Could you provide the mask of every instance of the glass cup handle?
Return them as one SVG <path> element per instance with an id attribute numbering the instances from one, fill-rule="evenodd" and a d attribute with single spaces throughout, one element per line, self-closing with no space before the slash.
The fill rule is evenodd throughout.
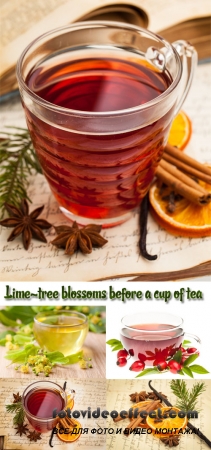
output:
<path id="1" fill-rule="evenodd" d="M 196 341 L 197 344 L 201 345 L 201 341 L 199 337 L 195 335 L 187 333 L 184 334 L 184 339 L 189 338 L 188 341 L 189 339 L 195 341 Z"/>
<path id="2" fill-rule="evenodd" d="M 172 45 L 175 48 L 179 55 L 182 63 L 183 72 L 181 80 L 181 89 L 179 98 L 176 106 L 175 115 L 176 116 L 181 108 L 188 93 L 193 80 L 194 75 L 198 60 L 197 53 L 194 47 L 185 40 L 178 40 L 172 43 Z"/>

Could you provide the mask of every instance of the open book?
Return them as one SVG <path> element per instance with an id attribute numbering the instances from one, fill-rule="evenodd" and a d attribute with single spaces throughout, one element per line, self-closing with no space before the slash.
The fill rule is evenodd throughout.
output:
<path id="1" fill-rule="evenodd" d="M 146 28 L 158 33 L 171 42 L 178 39 L 185 39 L 195 46 L 201 59 L 211 57 L 210 30 L 211 0 L 115 0 L 46 0 L 42 2 L 35 2 L 11 0 L 3 3 L 0 9 L 1 17 L 1 42 L 0 46 L 1 68 L 0 72 L 1 80 L 1 96 L 17 88 L 17 83 L 15 75 L 15 66 L 18 58 L 26 46 L 34 39 L 48 30 L 69 24 L 77 21 L 88 20 L 112 20 L 126 22 Z"/>

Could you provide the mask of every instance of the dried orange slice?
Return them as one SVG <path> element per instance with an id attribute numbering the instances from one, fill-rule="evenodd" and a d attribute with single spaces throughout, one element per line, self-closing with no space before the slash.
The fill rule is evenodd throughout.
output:
<path id="1" fill-rule="evenodd" d="M 160 188 L 158 183 L 155 181 L 149 191 L 149 197 L 151 208 L 151 212 L 154 218 L 159 224 L 162 227 L 168 231 L 168 232 L 177 236 L 192 237 L 202 237 L 211 236 L 211 203 L 201 206 L 192 203 L 184 198 L 176 199 L 175 204 L 175 212 L 168 212 L 167 208 L 169 203 L 168 196 L 172 190 L 170 187 Z M 204 182 L 200 181 L 200 185 L 210 192 L 211 192 L 211 186 Z"/>
<path id="2" fill-rule="evenodd" d="M 67 433 L 69 434 L 63 434 L 65 433 L 60 434 L 58 430 L 58 432 L 57 435 L 60 440 L 67 443 L 75 442 L 81 436 L 81 432 L 78 433 L 78 434 Z M 75 424 L 74 428 L 77 429 L 76 432 L 83 427 L 82 426 L 78 421 L 74 419 Z M 57 429 L 62 428 L 57 425 L 57 426 Z"/>
<path id="3" fill-rule="evenodd" d="M 183 418 L 178 417 L 179 409 L 175 407 L 161 407 L 163 408 L 159 408 L 162 416 L 166 414 L 168 414 L 173 410 L 176 415 L 176 417 L 172 418 L 170 417 L 159 419 L 158 413 L 156 418 L 152 418 L 148 416 L 147 416 L 146 420 L 148 427 L 149 427 L 154 431 L 157 429 L 167 429 L 171 430 L 176 428 L 177 430 L 184 429 L 187 425 L 187 421 L 188 423 L 187 417 L 181 417 Z M 164 437 L 169 433 L 166 433 L 164 436 L 161 432 L 161 436 Z M 160 437 L 160 435 L 156 433 L 157 436 Z M 157 420 L 161 420 L 161 422 L 159 421 Z M 175 434 L 177 434 L 176 431 Z"/>
<path id="4" fill-rule="evenodd" d="M 169 134 L 168 139 L 168 143 L 173 146 L 177 147 L 180 149 L 184 149 L 185 145 L 186 146 L 190 139 L 192 132 L 192 127 L 191 122 L 187 114 L 182 111 L 180 111 L 173 121 Z"/>

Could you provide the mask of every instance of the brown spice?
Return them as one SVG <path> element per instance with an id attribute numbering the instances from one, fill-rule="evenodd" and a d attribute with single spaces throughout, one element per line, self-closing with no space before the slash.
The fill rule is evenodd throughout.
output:
<path id="1" fill-rule="evenodd" d="M 21 402 L 22 397 L 19 393 L 19 392 L 16 394 L 13 393 L 14 400 L 13 403 L 17 403 Z"/>
<path id="2" fill-rule="evenodd" d="M 27 437 L 30 441 L 37 442 L 37 440 L 41 440 L 42 439 L 41 437 L 41 433 L 34 431 L 33 432 L 29 432 L 29 436 L 28 434 Z"/>
<path id="3" fill-rule="evenodd" d="M 126 431 L 127 430 L 129 429 L 134 430 L 136 428 L 143 422 L 144 418 L 140 417 L 133 419 L 127 426 L 124 434 L 128 435 Z M 159 400 L 157 401 L 152 401 L 145 409 L 145 411 L 149 413 L 157 408 L 160 402 Z"/>
<path id="4" fill-rule="evenodd" d="M 141 401 L 144 401 L 149 397 L 146 391 L 142 391 L 138 393 L 137 392 L 130 394 L 130 400 L 133 402 L 137 403 Z"/>
<path id="5" fill-rule="evenodd" d="M 56 246 L 60 248 L 65 248 L 65 254 L 69 255 L 73 255 L 79 248 L 83 254 L 88 254 L 92 252 L 92 247 L 101 247 L 107 243 L 108 241 L 101 236 L 100 233 L 102 227 L 100 225 L 90 224 L 80 229 L 79 228 L 75 221 L 72 226 L 62 226 L 54 227 L 58 235 L 51 243 Z"/>
<path id="6" fill-rule="evenodd" d="M 27 424 L 24 425 L 22 422 L 22 424 L 18 424 L 16 428 L 14 429 L 18 431 L 15 433 L 21 435 L 19 436 L 26 435 L 29 430 L 28 429 Z"/>
<path id="7" fill-rule="evenodd" d="M 44 206 L 42 206 L 36 209 L 29 214 L 29 209 L 28 204 L 26 199 L 23 199 L 19 208 L 11 204 L 5 203 L 5 208 L 9 214 L 10 217 L 0 221 L 0 225 L 10 228 L 14 227 L 13 231 L 8 237 L 7 241 L 13 241 L 17 237 L 22 234 L 23 245 L 26 250 L 28 250 L 32 237 L 39 240 L 43 242 L 47 242 L 46 238 L 41 229 L 49 229 L 52 225 L 44 219 L 37 219 L 43 210 Z"/>
<path id="8" fill-rule="evenodd" d="M 170 447 L 174 447 L 179 445 L 179 440 L 180 440 L 179 436 L 168 436 L 170 437 L 160 438 L 161 442 L 165 443 L 163 444 Z"/>
<path id="9" fill-rule="evenodd" d="M 148 392 L 148 398 L 152 400 L 158 400 L 162 401 L 163 400 L 159 398 L 161 397 L 159 397 L 153 392 Z M 162 396 L 162 397 L 167 399 L 167 396 L 165 395 L 161 392 L 158 393 Z"/>

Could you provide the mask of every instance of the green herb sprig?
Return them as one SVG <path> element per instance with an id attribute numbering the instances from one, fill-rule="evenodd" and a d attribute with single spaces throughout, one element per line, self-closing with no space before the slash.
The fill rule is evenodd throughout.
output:
<path id="1" fill-rule="evenodd" d="M 178 380 L 172 380 L 170 384 L 170 387 L 172 391 L 177 398 L 177 401 L 176 406 L 181 410 L 188 411 L 197 409 L 199 412 L 199 408 L 197 406 L 198 401 L 199 397 L 206 389 L 205 383 L 203 382 L 199 382 L 195 383 L 192 389 L 188 389 L 187 386 L 186 382 L 184 380 L 180 380 L 176 379 Z"/>
<path id="2" fill-rule="evenodd" d="M 25 198 L 30 201 L 30 199 L 27 194 L 26 190 L 28 183 L 28 178 L 33 172 L 38 173 L 42 173 L 41 168 L 31 141 L 30 135 L 27 129 L 16 127 L 9 127 L 16 131 L 6 132 L 1 132 L 0 147 L 0 165 L 1 169 L 0 176 L 0 206 L 1 218 L 4 214 L 4 206 L 5 202 L 13 204 L 18 207 L 22 199 Z"/>
<path id="3" fill-rule="evenodd" d="M 6 408 L 7 412 L 10 412 L 15 414 L 13 418 L 13 424 L 16 425 L 22 425 L 24 421 L 25 417 L 25 415 L 22 403 L 21 401 L 19 402 L 6 405 Z"/>

